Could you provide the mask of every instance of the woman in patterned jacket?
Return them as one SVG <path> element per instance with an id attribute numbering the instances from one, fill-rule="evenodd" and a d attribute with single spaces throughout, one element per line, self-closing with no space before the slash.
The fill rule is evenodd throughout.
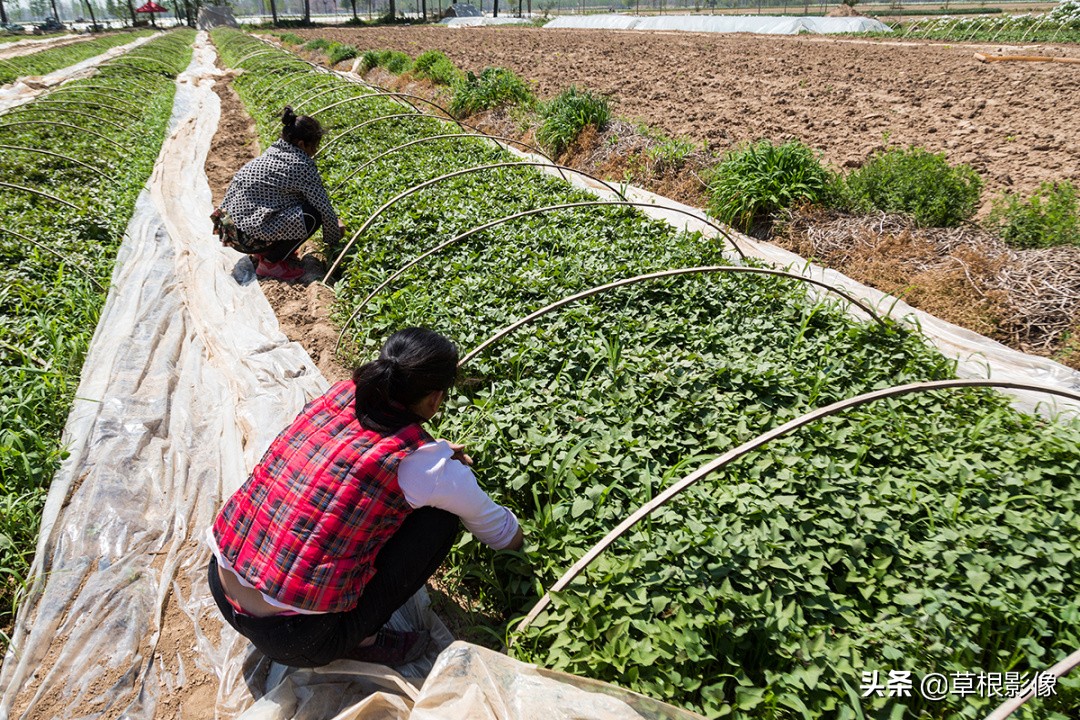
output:
<path id="1" fill-rule="evenodd" d="M 455 379 L 458 351 L 448 339 L 427 329 L 410 328 L 391 335 L 376 360 L 356 369 L 352 380 L 341 382 L 307 405 L 295 421 L 275 439 L 246 482 L 227 501 L 207 535 L 214 556 L 207 574 L 211 592 L 226 621 L 265 655 L 289 666 L 318 666 L 343 658 L 400 666 L 418 657 L 426 647 L 426 635 L 390 631 L 382 626 L 422 586 L 447 556 L 461 521 L 473 535 L 495 549 L 520 549 L 524 537 L 514 513 L 494 502 L 478 485 L 462 447 L 432 438 L 421 425 L 437 413 Z"/>
<path id="2" fill-rule="evenodd" d="M 296 249 L 322 226 L 324 243 L 331 245 L 341 238 L 344 228 L 332 206 L 313 158 L 323 135 L 323 129 L 317 120 L 308 116 L 296 116 L 292 108 L 287 106 L 283 112 L 281 138 L 257 158 L 247 163 L 233 178 L 222 202 L 212 216 L 215 228 L 223 243 L 253 256 L 257 261 L 257 276 L 294 281 L 305 273 L 295 253 Z"/>

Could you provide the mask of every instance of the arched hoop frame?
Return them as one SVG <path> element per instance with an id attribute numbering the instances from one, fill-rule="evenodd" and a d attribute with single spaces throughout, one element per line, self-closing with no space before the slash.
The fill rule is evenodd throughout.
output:
<path id="1" fill-rule="evenodd" d="M 111 182 L 116 182 L 114 178 L 98 168 L 94 166 L 66 155 L 41 149 L 14 145 L 0 144 L 0 149 L 38 154 L 49 156 L 71 162 L 86 168 Z"/>
<path id="2" fill-rule="evenodd" d="M 383 281 L 362 300 L 358 303 L 338 333 L 338 339 L 335 352 L 341 352 L 341 343 L 352 323 L 369 302 L 385 288 L 404 274 L 418 263 L 477 233 L 494 228 L 516 219 L 563 209 L 612 206 L 619 207 L 658 207 L 683 214 L 706 223 L 727 240 L 743 260 L 747 259 L 740 246 L 722 229 L 710 220 L 697 216 L 687 210 L 648 203 L 612 200 L 599 200 L 591 202 L 537 207 L 493 220 L 465 231 L 427 250 L 404 264 Z M 871 310 L 830 285 L 807 279 L 801 275 L 791 275 L 816 285 L 820 285 L 857 304 L 881 323 L 880 318 Z"/>
<path id="3" fill-rule="evenodd" d="M 98 102 L 83 101 L 77 98 L 69 100 L 59 100 L 41 99 L 34 102 L 33 106 L 61 106 L 72 105 L 91 108 L 98 108 L 104 110 L 121 114 L 136 120 L 139 119 L 137 115 L 123 108 L 118 107 Z"/>
<path id="4" fill-rule="evenodd" d="M 282 92 L 298 80 L 311 76 L 310 70 L 291 62 L 289 65 L 281 65 L 280 67 L 271 69 L 274 72 L 268 72 L 266 77 L 253 82 L 252 85 L 256 93 L 261 95 L 269 86 L 273 85 L 273 80 L 280 79 L 279 75 L 295 75 L 295 77 L 291 77 L 278 88 L 278 93 Z M 272 100 L 268 100 L 260 103 L 260 107 L 267 108 Z"/>
<path id="5" fill-rule="evenodd" d="M 442 119 L 457 122 L 455 118 L 446 110 L 438 104 L 425 98 L 405 93 L 386 91 L 381 91 L 357 96 L 337 101 L 325 106 L 311 112 L 309 115 L 313 117 L 321 113 L 348 103 L 380 97 L 387 97 L 406 98 L 419 100 L 441 112 L 446 113 L 447 117 Z"/>
<path id="6" fill-rule="evenodd" d="M 415 119 L 430 120 L 445 123 L 451 120 L 413 111 L 408 113 L 398 113 L 387 115 L 383 115 L 368 119 L 350 127 L 321 144 L 313 157 L 317 158 L 325 151 L 343 138 L 360 129 L 367 126 L 378 122 L 395 119 Z"/>
<path id="7" fill-rule="evenodd" d="M 45 192 L 19 185 L 5 182 L 0 182 L 0 187 L 2 187 L 36 195 L 49 199 L 67 206 L 78 211 L 78 206 L 51 194 Z"/>
<path id="8" fill-rule="evenodd" d="M 277 54 L 283 51 L 271 46 L 262 46 L 254 51 L 229 64 L 234 67 L 239 67 L 244 63 L 254 58 L 266 55 Z"/>
<path id="9" fill-rule="evenodd" d="M 115 99 L 108 93 L 115 92 L 127 96 L 135 100 L 142 101 L 142 97 L 135 93 L 124 88 L 99 85 L 81 85 L 76 87 L 63 87 L 51 93 L 48 97 L 58 97 L 77 94 L 108 99 Z M 103 89 L 109 92 L 96 92 Z"/>
<path id="10" fill-rule="evenodd" d="M 626 286 L 654 280 L 687 275 L 701 275 L 719 273 L 741 273 L 777 276 L 817 285 L 839 296 L 858 307 L 865 312 L 882 327 L 886 327 L 884 320 L 870 307 L 838 288 L 817 280 L 793 273 L 772 269 L 741 266 L 704 266 L 698 267 L 676 269 L 646 274 L 624 279 L 593 288 L 562 299 L 548 305 L 511 324 L 485 340 L 463 357 L 458 364 L 459 369 L 491 346 L 519 329 L 556 310 L 584 299 Z"/>
<path id="11" fill-rule="evenodd" d="M 385 151 L 368 160 L 353 170 L 337 185 L 333 188 L 333 192 L 339 189 L 347 182 L 372 164 L 385 157 L 414 145 L 436 140 L 470 138 L 468 139 L 491 140 L 502 146 L 510 144 L 517 145 L 538 154 L 548 160 L 551 164 L 555 165 L 555 160 L 534 145 L 509 137 L 488 135 L 479 133 L 466 132 L 462 133 L 443 134 L 425 137 L 413 140 Z M 560 176 L 565 180 L 567 179 L 564 172 L 560 169 Z"/>
<path id="12" fill-rule="evenodd" d="M 984 720 L 1005 720 L 1035 695 L 1036 690 L 1033 686 L 1027 693 L 1008 699 Z M 1053 666 L 1044 673 L 1059 678 L 1065 675 L 1080 664 L 1080 650 L 1077 650 Z"/>
<path id="13" fill-rule="evenodd" d="M 297 100 L 295 106 L 298 115 L 303 113 L 299 112 L 300 108 L 309 103 L 313 102 L 320 97 L 339 90 L 356 90 L 356 85 L 343 80 L 335 75 L 324 75 L 332 82 L 325 84 L 321 84 L 309 89 L 301 95 L 301 99 Z M 310 93 L 315 90 L 314 94 Z"/>
<path id="14" fill-rule="evenodd" d="M 323 280 L 324 285 L 340 263 L 346 253 L 360 236 L 368 229 L 381 214 L 401 200 L 431 186 L 452 178 L 488 170 L 511 167 L 549 167 L 556 168 L 586 177 L 599 183 L 627 202 L 625 196 L 618 190 L 605 181 L 583 171 L 565 166 L 535 161 L 519 161 L 498 163 L 463 169 L 440 176 L 411 187 L 396 196 L 374 211 L 352 237 L 332 264 Z"/>
<path id="15" fill-rule="evenodd" d="M 54 114 L 59 114 L 76 116 L 88 118 L 110 125 L 122 131 L 127 129 L 118 123 L 111 121 L 90 113 L 86 113 L 66 108 L 51 108 L 47 111 Z M 39 108 L 33 107 L 39 103 L 31 103 L 29 104 L 20 106 L 6 113 L 4 117 L 12 117 L 34 111 Z"/>
<path id="16" fill-rule="evenodd" d="M 137 67 L 137 66 L 124 61 L 128 60 L 145 61 L 154 63 L 164 68 L 166 77 L 174 78 L 177 74 L 175 69 L 163 60 L 149 56 L 125 54 L 120 56 L 109 64 L 110 67 Z M 145 68 L 140 68 L 151 74 L 162 76 L 163 73 Z"/>
<path id="17" fill-rule="evenodd" d="M 126 149 L 117 142 L 106 136 L 95 131 L 71 124 L 59 122 L 42 120 L 28 120 L 9 123 L 0 123 L 0 130 L 5 128 L 23 125 L 43 125 L 63 127 L 90 134 L 111 144 L 117 148 L 120 152 L 121 157 L 128 157 L 129 155 Z"/>
<path id="18" fill-rule="evenodd" d="M 104 292 L 105 288 L 90 272 L 90 271 L 70 257 L 22 234 L 2 226 L 0 226 L 0 230 L 9 234 L 42 250 L 53 255 L 65 263 L 75 268 L 87 277 L 100 291 Z"/>
<path id="19" fill-rule="evenodd" d="M 311 87 L 309 87 L 290 103 L 296 111 L 297 115 L 302 115 L 301 109 L 303 105 L 327 93 L 339 90 L 355 90 L 355 86 L 342 80 L 334 75 L 319 75 L 311 73 L 306 73 L 312 80 L 319 81 L 325 80 L 327 82 L 319 82 Z"/>
<path id="20" fill-rule="evenodd" d="M 1000 388 L 1047 393 L 1080 402 L 1080 393 L 1053 387 L 1021 383 L 986 380 L 945 380 L 896 386 L 859 395 L 814 410 L 773 429 L 725 453 L 682 478 L 636 510 L 583 555 L 576 563 L 560 577 L 534 606 L 516 628 L 517 633 L 523 632 L 550 603 L 552 593 L 561 591 L 617 539 L 636 524 L 685 490 L 710 474 L 768 443 L 810 423 L 880 399 L 940 390 L 979 387 Z"/>

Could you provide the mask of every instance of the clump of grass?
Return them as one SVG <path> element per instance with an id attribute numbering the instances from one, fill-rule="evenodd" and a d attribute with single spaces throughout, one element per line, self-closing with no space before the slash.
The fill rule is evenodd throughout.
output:
<path id="1" fill-rule="evenodd" d="M 992 210 L 987 220 L 987 225 L 998 232 L 1004 241 L 1014 247 L 1022 249 L 1042 248 L 1064 245 L 1080 246 L 1080 203 L 1077 198 L 1076 188 L 1068 181 L 1042 183 L 1037 191 L 1027 200 L 1016 194 L 1006 194 L 994 201 Z"/>
<path id="2" fill-rule="evenodd" d="M 304 44 L 304 40 L 296 34 L 290 33 L 283 33 L 278 37 L 283 44 L 295 46 Z"/>
<path id="3" fill-rule="evenodd" d="M 580 90 L 573 85 L 540 108 L 542 123 L 536 134 L 537 142 L 557 155 L 567 148 L 587 126 L 592 125 L 600 129 L 610 120 L 610 109 L 606 98 L 586 90 Z"/>
<path id="4" fill-rule="evenodd" d="M 330 41 L 323 38 L 317 38 L 303 44 L 302 49 L 312 51 L 326 51 L 331 45 Z"/>
<path id="5" fill-rule="evenodd" d="M 409 55 L 399 51 L 382 50 L 378 51 L 367 51 L 361 57 L 360 72 L 367 72 L 376 67 L 382 67 L 395 74 L 400 74 L 409 70 L 412 66 L 413 62 Z"/>
<path id="6" fill-rule="evenodd" d="M 448 110 L 456 117 L 465 117 L 486 110 L 510 104 L 535 104 L 535 96 L 524 80 L 509 69 L 495 67 L 490 67 L 483 70 L 479 75 L 469 72 L 453 85 L 453 93 Z"/>
<path id="7" fill-rule="evenodd" d="M 768 228 L 778 213 L 785 209 L 799 205 L 825 203 L 831 197 L 835 176 L 822 165 L 817 155 L 810 148 L 796 140 L 775 146 L 769 139 L 761 141 L 729 152 L 710 174 L 708 191 L 710 212 L 720 220 L 745 232 Z"/>
<path id="8" fill-rule="evenodd" d="M 460 80 L 463 76 L 462 72 L 454 65 L 446 55 L 439 51 L 429 50 L 418 56 L 413 65 L 413 72 L 416 77 L 427 79 L 436 84 L 449 86 Z"/>
<path id="9" fill-rule="evenodd" d="M 845 180 L 843 204 L 857 212 L 870 212 L 877 211 L 902 214 L 912 217 L 918 225 L 925 227 L 954 227 L 971 217 L 977 209 L 983 183 L 978 174 L 968 165 L 950 166 L 943 154 L 934 154 L 924 149 L 914 147 L 906 149 L 893 148 L 877 153 L 862 167 L 850 173 Z"/>
<path id="10" fill-rule="evenodd" d="M 663 173 L 669 170 L 678 170 L 684 166 L 688 157 L 695 151 L 695 144 L 688 140 L 677 138 L 666 138 L 656 145 L 645 150 L 649 168 L 655 173 Z"/>
<path id="11" fill-rule="evenodd" d="M 357 57 L 359 52 L 357 48 L 351 45 L 335 42 L 333 42 L 326 51 L 331 65 L 335 65 L 340 62 Z"/>

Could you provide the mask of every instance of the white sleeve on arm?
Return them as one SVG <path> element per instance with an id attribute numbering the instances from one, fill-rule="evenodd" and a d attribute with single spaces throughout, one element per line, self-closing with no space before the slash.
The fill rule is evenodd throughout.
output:
<path id="1" fill-rule="evenodd" d="M 506 548 L 516 535 L 519 525 L 517 519 L 510 510 L 497 504 L 479 487 L 475 476 L 468 466 L 450 457 L 454 453 L 445 441 L 436 441 L 420 448 L 403 459 L 398 468 L 398 481 L 408 503 L 413 508 L 431 506 L 446 510 L 459 516 L 467 529 L 484 543 L 496 549 Z"/>

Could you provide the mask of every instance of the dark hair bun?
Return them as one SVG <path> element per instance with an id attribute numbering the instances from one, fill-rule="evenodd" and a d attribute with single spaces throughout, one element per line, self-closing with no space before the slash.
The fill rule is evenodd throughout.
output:
<path id="1" fill-rule="evenodd" d="M 297 117 L 292 107 L 290 106 L 286 106 L 283 111 L 282 118 L 283 126 L 290 127 L 296 123 Z"/>

